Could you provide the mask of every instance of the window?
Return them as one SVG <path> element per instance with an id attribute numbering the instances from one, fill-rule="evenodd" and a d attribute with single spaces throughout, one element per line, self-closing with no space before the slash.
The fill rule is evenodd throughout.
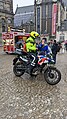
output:
<path id="1" fill-rule="evenodd" d="M 38 7 L 37 10 L 37 32 L 40 33 L 40 7 Z"/>
<path id="2" fill-rule="evenodd" d="M 64 33 L 60 34 L 60 41 L 64 41 L 65 37 Z"/>
<path id="3" fill-rule="evenodd" d="M 0 1 L 0 9 L 3 9 L 3 2 Z"/>
<path id="4" fill-rule="evenodd" d="M 7 5 L 5 6 L 7 11 L 10 11 L 10 5 L 9 4 L 5 4 Z"/>
<path id="5" fill-rule="evenodd" d="M 5 32 L 5 26 L 2 26 L 2 32 Z"/>
<path id="6" fill-rule="evenodd" d="M 8 24 L 12 23 L 11 22 L 11 19 L 8 19 Z"/>
<path id="7" fill-rule="evenodd" d="M 4 26 L 6 22 L 4 18 L 2 18 L 2 26 Z"/>

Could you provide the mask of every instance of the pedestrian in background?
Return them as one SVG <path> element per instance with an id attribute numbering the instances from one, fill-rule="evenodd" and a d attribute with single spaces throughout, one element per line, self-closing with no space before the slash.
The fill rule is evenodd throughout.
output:
<path id="1" fill-rule="evenodd" d="M 67 43 L 65 43 L 65 49 L 67 53 Z"/>
<path id="2" fill-rule="evenodd" d="M 53 42 L 52 38 L 50 41 L 49 47 L 50 45 L 50 47 L 52 51 Z"/>
<path id="3" fill-rule="evenodd" d="M 58 45 L 55 39 L 52 46 L 52 50 L 53 58 L 56 64 L 56 58 Z"/>
<path id="4" fill-rule="evenodd" d="M 62 52 L 64 55 L 65 51 L 65 44 L 66 43 L 62 42 Z"/>

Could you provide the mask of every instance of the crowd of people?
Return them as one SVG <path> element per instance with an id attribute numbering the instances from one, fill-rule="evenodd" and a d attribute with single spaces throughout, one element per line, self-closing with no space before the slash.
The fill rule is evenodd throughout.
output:
<path id="1" fill-rule="evenodd" d="M 33 70 L 34 68 L 37 64 L 38 60 L 37 55 L 37 51 L 41 51 L 39 52 L 44 55 L 47 54 L 52 54 L 53 58 L 56 64 L 56 56 L 59 51 L 60 53 L 61 47 L 62 49 L 61 43 L 57 43 L 56 40 L 50 40 L 50 42 L 47 42 L 47 39 L 45 37 L 40 40 L 39 39 L 37 43 L 36 41 L 38 40 L 36 40 L 39 36 L 39 34 L 37 32 L 33 31 L 30 33 L 30 37 L 26 40 L 25 44 L 26 46 L 25 45 L 26 50 L 30 55 L 32 57 L 32 61 L 29 65 L 30 69 L 28 73 L 31 75 L 37 75 L 37 72 L 33 73 Z M 67 45 L 65 45 L 66 49 L 67 52 Z"/>

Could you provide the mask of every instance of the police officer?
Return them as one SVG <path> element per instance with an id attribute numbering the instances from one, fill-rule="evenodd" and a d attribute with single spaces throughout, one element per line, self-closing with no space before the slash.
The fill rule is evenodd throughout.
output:
<path id="1" fill-rule="evenodd" d="M 29 67 L 30 67 L 30 70 L 27 72 L 31 75 L 37 75 L 37 71 L 33 73 L 34 66 L 35 67 L 36 67 L 38 60 L 37 55 L 36 51 L 37 53 L 36 40 L 35 42 L 36 39 L 39 35 L 37 32 L 33 31 L 30 33 L 30 37 L 26 40 L 26 49 L 27 51 L 30 55 L 32 60 Z"/>

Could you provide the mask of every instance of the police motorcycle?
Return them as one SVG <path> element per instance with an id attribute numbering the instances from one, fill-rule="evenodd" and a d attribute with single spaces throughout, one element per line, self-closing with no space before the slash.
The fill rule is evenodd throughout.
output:
<path id="1" fill-rule="evenodd" d="M 34 69 L 33 72 L 38 71 L 39 73 L 38 74 L 42 73 L 44 76 L 45 81 L 49 84 L 52 85 L 54 85 L 60 82 L 61 78 L 61 74 L 59 70 L 55 67 L 53 58 L 50 54 L 48 55 L 44 55 L 38 54 L 37 57 L 38 57 L 38 61 L 37 65 Z M 17 55 L 13 60 L 13 71 L 16 76 L 18 77 L 22 76 L 25 72 L 29 73 L 27 72 L 29 69 L 29 65 L 31 62 L 31 61 L 30 57 L 28 53 L 23 51 L 20 49 L 16 49 L 16 53 Z"/>

